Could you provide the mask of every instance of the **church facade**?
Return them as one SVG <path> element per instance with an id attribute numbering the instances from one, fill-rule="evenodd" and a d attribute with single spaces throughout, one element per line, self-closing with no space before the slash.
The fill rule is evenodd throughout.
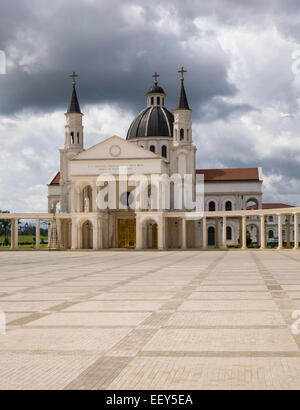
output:
<path id="1" fill-rule="evenodd" d="M 261 168 L 218 169 L 199 169 L 196 165 L 196 147 L 193 142 L 191 113 L 185 89 L 182 67 L 177 107 L 173 112 L 166 108 L 166 95 L 162 87 L 158 85 L 158 74 L 154 74 L 155 82 L 146 95 L 146 106 L 133 121 L 129 128 L 126 139 L 113 136 L 87 149 L 84 148 L 83 116 L 78 100 L 74 75 L 72 93 L 66 116 L 64 147 L 60 151 L 60 169 L 48 184 L 48 213 L 65 215 L 50 224 L 49 237 L 56 236 L 62 249 L 95 249 L 112 248 L 161 249 L 218 247 L 221 243 L 234 246 L 242 242 L 243 222 L 241 218 L 230 217 L 232 211 L 245 210 L 252 206 L 258 209 L 263 209 L 262 196 L 263 177 Z M 166 175 L 190 176 L 192 197 L 196 199 L 198 186 L 203 186 L 203 212 L 211 212 L 212 218 L 201 218 L 201 213 L 174 206 L 174 193 L 170 192 L 170 203 L 168 209 L 159 201 L 159 205 L 154 209 L 132 208 L 130 202 L 132 189 L 120 174 L 120 169 L 126 169 L 126 178 L 135 175 L 143 175 L 149 182 L 147 189 L 149 196 L 155 191 L 151 184 L 151 177 Z M 115 186 L 116 206 L 104 208 L 99 207 L 99 196 L 109 202 L 108 193 L 105 199 L 105 183 L 99 183 L 99 176 L 104 180 L 106 175 L 113 176 Z M 256 215 L 245 221 L 253 242 L 259 242 L 261 222 Z M 228 212 L 228 218 L 212 217 L 215 213 L 221 211 Z"/>

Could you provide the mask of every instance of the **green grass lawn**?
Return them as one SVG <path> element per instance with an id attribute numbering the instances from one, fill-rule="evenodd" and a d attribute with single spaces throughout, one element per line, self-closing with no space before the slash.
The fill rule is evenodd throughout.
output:
<path id="1" fill-rule="evenodd" d="M 19 235 L 18 238 L 19 248 L 30 249 L 30 248 L 34 249 L 35 247 L 35 235 Z M 9 236 L 9 245 L 4 245 L 5 241 L 5 240 L 4 236 L 0 236 L 0 250 L 9 249 L 10 249 L 11 238 Z M 40 246 L 41 248 L 45 248 L 49 247 L 47 243 L 43 243 L 41 242 L 46 242 L 48 241 L 48 237 L 44 235 L 41 235 L 40 239 L 41 241 Z"/>

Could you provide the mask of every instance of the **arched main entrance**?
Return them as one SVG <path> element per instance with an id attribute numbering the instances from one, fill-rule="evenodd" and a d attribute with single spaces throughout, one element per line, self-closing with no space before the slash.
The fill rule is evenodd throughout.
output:
<path id="1" fill-rule="evenodd" d="M 82 228 L 82 248 L 85 249 L 92 249 L 93 247 L 93 227 L 91 222 L 89 221 L 87 221 L 83 223 Z"/>
<path id="2" fill-rule="evenodd" d="M 124 219 L 118 219 L 118 247 L 121 248 L 135 248 L 136 246 L 136 220 L 131 218 L 128 218 Z"/>
<path id="3" fill-rule="evenodd" d="M 215 246 L 215 228 L 213 227 L 209 227 L 208 230 L 208 246 Z"/>

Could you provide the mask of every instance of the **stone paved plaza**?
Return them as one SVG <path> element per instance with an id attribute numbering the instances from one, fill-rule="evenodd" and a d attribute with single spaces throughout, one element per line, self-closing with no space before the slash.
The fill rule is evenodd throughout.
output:
<path id="1" fill-rule="evenodd" d="M 300 309 L 300 251 L 228 251 L 112 252 L 20 252 L 0 252 L 0 310 L 5 311 L 7 322 L 6 335 L 0 334 L 0 389 L 231 389 L 300 389 L 300 336 L 291 332 L 292 312 Z"/>

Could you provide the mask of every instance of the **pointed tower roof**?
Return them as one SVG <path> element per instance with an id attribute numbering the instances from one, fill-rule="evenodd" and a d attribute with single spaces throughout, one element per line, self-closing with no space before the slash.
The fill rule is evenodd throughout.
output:
<path id="1" fill-rule="evenodd" d="M 79 76 L 74 72 L 68 77 L 72 77 L 73 79 L 72 86 L 73 84 L 73 89 L 70 101 L 68 108 L 67 113 L 79 113 L 81 114 L 80 106 L 78 100 L 76 90 L 76 85 L 75 78 Z"/>
<path id="2" fill-rule="evenodd" d="M 81 113 L 80 107 L 77 96 L 76 90 L 74 84 L 72 94 L 68 108 L 67 113 Z"/>
<path id="3" fill-rule="evenodd" d="M 181 73 L 181 84 L 179 96 L 178 98 L 176 110 L 187 110 L 191 109 L 189 107 L 187 98 L 184 86 L 184 80 L 183 73 L 186 72 L 183 67 L 177 72 Z"/>

